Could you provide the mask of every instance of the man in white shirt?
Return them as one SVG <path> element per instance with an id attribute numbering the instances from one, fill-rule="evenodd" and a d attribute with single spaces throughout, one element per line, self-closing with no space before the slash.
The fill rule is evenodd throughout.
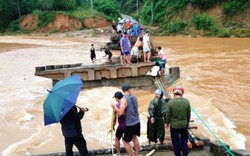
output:
<path id="1" fill-rule="evenodd" d="M 148 32 L 146 32 L 146 33 L 143 37 L 143 48 L 144 58 L 144 62 L 150 62 L 150 60 L 149 60 L 151 56 L 151 52 L 152 46 L 150 40 L 150 38 Z"/>

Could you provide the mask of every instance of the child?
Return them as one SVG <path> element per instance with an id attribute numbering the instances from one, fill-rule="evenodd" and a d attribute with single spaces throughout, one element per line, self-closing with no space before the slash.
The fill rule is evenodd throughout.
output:
<path id="1" fill-rule="evenodd" d="M 95 64 L 96 60 L 96 56 L 95 51 L 94 44 L 91 44 L 90 53 L 90 57 L 91 59 L 93 64 Z"/>

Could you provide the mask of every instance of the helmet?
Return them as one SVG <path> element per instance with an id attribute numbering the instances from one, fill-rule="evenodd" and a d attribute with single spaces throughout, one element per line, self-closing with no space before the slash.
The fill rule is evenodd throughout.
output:
<path id="1" fill-rule="evenodd" d="M 184 93 L 184 89 L 180 86 L 175 86 L 173 89 L 173 93 L 176 94 L 183 95 Z"/>
<path id="2" fill-rule="evenodd" d="M 159 89 L 157 89 L 156 91 L 155 89 L 155 94 L 159 94 L 159 95 L 163 94 L 163 91 Z"/>

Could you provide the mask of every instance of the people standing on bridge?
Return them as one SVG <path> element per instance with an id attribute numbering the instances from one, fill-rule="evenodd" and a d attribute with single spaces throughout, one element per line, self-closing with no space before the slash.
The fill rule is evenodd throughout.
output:
<path id="1" fill-rule="evenodd" d="M 112 55 L 113 55 L 111 51 L 106 47 L 103 48 L 105 55 L 102 57 L 106 57 L 108 54 L 108 58 L 109 62 L 112 62 Z"/>
<path id="2" fill-rule="evenodd" d="M 118 116 L 116 112 L 114 110 L 116 117 L 115 117 L 113 122 L 113 126 L 112 128 L 114 129 L 117 119 L 118 119 L 118 126 L 116 130 L 115 137 L 116 135 L 115 141 L 115 145 L 117 153 L 116 155 L 119 156 L 121 156 L 120 147 L 120 140 L 124 133 L 125 125 L 126 124 L 125 121 L 125 115 Z M 118 91 L 114 94 L 114 97 L 117 102 L 116 106 L 119 110 L 121 104 L 121 100 L 123 97 L 123 96 L 122 92 Z"/>
<path id="3" fill-rule="evenodd" d="M 112 33 L 113 33 L 117 32 L 115 33 L 119 32 L 117 30 L 117 24 L 114 20 L 112 23 L 112 27 L 113 29 Z"/>
<path id="4" fill-rule="evenodd" d="M 130 54 L 131 44 L 129 39 L 128 38 L 127 32 L 126 32 L 122 35 L 124 36 L 120 39 L 121 55 L 123 54 L 124 56 L 124 60 L 125 62 L 123 63 L 130 64 L 131 64 L 130 58 Z"/>
<path id="5" fill-rule="evenodd" d="M 166 108 L 166 103 L 163 97 L 163 91 L 159 89 L 158 89 L 156 90 L 155 91 L 155 97 L 151 100 L 149 104 L 148 109 L 149 116 L 147 126 L 147 136 L 150 146 L 151 141 L 157 143 L 157 139 L 159 139 L 160 143 L 163 144 L 165 136 L 165 126 Z"/>
<path id="6" fill-rule="evenodd" d="M 138 26 L 137 22 L 134 22 L 133 26 L 132 24 L 133 36 L 134 38 L 138 37 Z"/>
<path id="7" fill-rule="evenodd" d="M 189 152 L 188 145 L 187 146 L 188 140 L 188 126 L 190 121 L 191 113 L 190 101 L 185 98 L 183 98 L 184 90 L 181 86 L 177 86 L 173 88 L 174 99 L 169 100 L 168 102 L 166 116 L 166 118 L 167 128 L 170 123 L 170 133 L 171 135 L 173 148 L 175 156 L 180 156 L 182 150 L 182 156 L 187 156 Z"/>
<path id="8" fill-rule="evenodd" d="M 149 60 L 151 56 L 151 51 L 152 47 L 151 42 L 149 35 L 149 33 L 147 30 L 146 33 L 143 37 L 143 48 L 144 58 L 144 62 L 150 62 L 150 60 Z"/>
<path id="9" fill-rule="evenodd" d="M 78 113 L 77 108 L 76 106 L 73 106 L 67 113 L 60 121 L 62 127 L 61 127 L 63 135 L 65 139 L 65 143 L 66 155 L 69 156 L 73 156 L 73 151 L 72 149 L 74 144 L 76 146 L 79 152 L 82 156 L 88 156 L 87 144 L 82 134 L 82 130 L 81 121 L 80 121 L 83 117 L 86 110 L 87 109 L 82 108 L 78 108 L 80 109 Z"/>
<path id="10" fill-rule="evenodd" d="M 139 61 L 139 46 L 140 48 L 143 44 L 142 41 L 143 37 L 140 36 L 138 37 L 136 42 L 131 50 L 131 57 L 134 57 L 135 56 L 137 60 L 137 64 Z"/>
<path id="11" fill-rule="evenodd" d="M 123 27 L 121 22 L 118 22 L 118 24 L 116 28 L 117 30 L 118 35 L 119 34 L 123 32 Z"/>
<path id="12" fill-rule="evenodd" d="M 124 145 L 126 150 L 130 156 L 132 156 L 134 155 L 130 143 L 132 140 L 135 148 L 135 155 L 137 156 L 139 155 L 140 147 L 139 143 L 138 136 L 140 136 L 140 122 L 138 108 L 138 104 L 137 97 L 133 95 L 132 94 L 131 90 L 131 86 L 127 84 L 125 84 L 122 86 L 122 90 L 124 94 L 123 98 L 121 100 L 121 104 L 119 109 L 114 103 L 112 106 L 115 110 L 117 112 L 118 116 L 121 116 L 125 114 L 126 125 L 125 126 L 123 140 Z"/>
<path id="13" fill-rule="evenodd" d="M 162 60 L 158 61 L 157 62 L 160 67 L 161 74 L 164 75 L 165 73 L 165 66 L 167 62 L 166 55 L 162 49 L 162 47 L 157 47 L 157 51 L 158 53 L 157 57 L 158 57 Z"/>
<path id="14" fill-rule="evenodd" d="M 91 44 L 90 53 L 90 57 L 92 61 L 92 64 L 95 64 L 96 62 L 96 56 L 94 44 Z"/>
<path id="15" fill-rule="evenodd" d="M 125 26 L 126 30 L 130 29 L 131 27 L 131 21 L 130 20 L 126 20 L 126 22 Z"/>

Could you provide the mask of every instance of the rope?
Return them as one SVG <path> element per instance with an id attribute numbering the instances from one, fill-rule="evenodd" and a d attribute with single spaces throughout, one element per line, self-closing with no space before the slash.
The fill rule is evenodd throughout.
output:
<path id="1" fill-rule="evenodd" d="M 223 143 L 223 141 L 211 130 L 207 124 L 202 118 L 196 111 L 192 106 L 190 106 L 192 111 L 193 113 L 194 111 L 194 113 L 203 124 L 209 131 L 219 142 L 226 150 L 231 156 L 235 156 L 230 150 L 230 149 L 226 147 L 225 143 Z M 175 85 L 175 83 L 174 82 L 171 78 L 169 74 L 166 74 L 166 76 L 169 80 L 174 87 Z"/>
<path id="2" fill-rule="evenodd" d="M 203 124 L 209 131 L 218 141 L 226 150 L 231 156 L 235 156 L 230 150 L 230 149 L 226 147 L 225 143 L 223 143 L 223 141 L 211 130 L 207 124 L 202 118 L 190 104 L 190 106 L 193 113 L 194 111 L 194 113 Z M 171 78 L 169 74 L 164 75 L 166 76 L 172 85 L 173 86 L 175 86 L 176 85 L 172 79 Z M 155 61 L 161 66 L 162 69 L 163 67 L 159 60 Z"/>

